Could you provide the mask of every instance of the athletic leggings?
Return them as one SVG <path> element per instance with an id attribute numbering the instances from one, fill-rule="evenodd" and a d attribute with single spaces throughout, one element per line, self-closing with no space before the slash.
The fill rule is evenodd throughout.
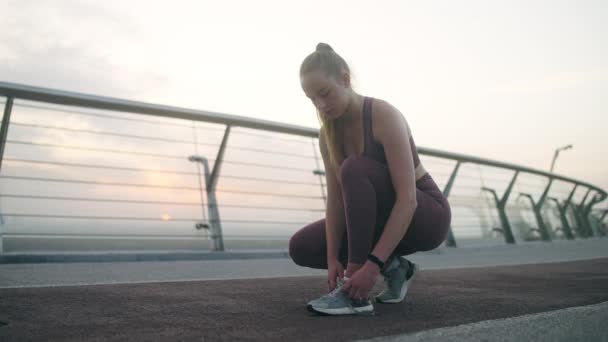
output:
<path id="1" fill-rule="evenodd" d="M 384 164 L 364 155 L 348 157 L 340 167 L 339 176 L 341 180 L 344 205 L 346 226 L 339 253 L 339 261 L 346 267 L 348 262 L 363 264 L 379 239 L 393 207 L 396 198 L 388 167 Z M 417 206 L 408 230 L 391 255 L 407 255 L 420 251 L 426 251 L 438 247 L 445 240 L 451 221 L 451 211 L 448 201 L 428 173 L 416 182 L 416 194 Z M 289 253 L 294 262 L 301 266 L 323 269 L 327 269 L 326 220 L 321 219 L 302 228 L 291 237 L 289 244 Z"/>

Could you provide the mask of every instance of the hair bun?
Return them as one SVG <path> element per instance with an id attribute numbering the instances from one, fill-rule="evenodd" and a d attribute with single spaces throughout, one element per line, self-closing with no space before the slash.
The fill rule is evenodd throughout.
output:
<path id="1" fill-rule="evenodd" d="M 330 45 L 322 42 L 319 42 L 316 47 L 316 51 L 334 51 Z"/>

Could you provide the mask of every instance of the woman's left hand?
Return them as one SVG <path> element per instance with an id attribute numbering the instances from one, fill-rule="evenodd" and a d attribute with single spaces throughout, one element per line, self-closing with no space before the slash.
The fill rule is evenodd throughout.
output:
<path id="1" fill-rule="evenodd" d="M 380 274 L 380 271 L 378 266 L 367 261 L 364 265 L 351 276 L 342 288 L 344 292 L 348 293 L 349 297 L 356 300 L 367 299 L 374 286 L 377 279 Z"/>

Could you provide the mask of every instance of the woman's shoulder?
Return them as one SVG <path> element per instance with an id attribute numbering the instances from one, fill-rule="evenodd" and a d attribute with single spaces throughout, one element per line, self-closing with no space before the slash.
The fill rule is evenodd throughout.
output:
<path id="1" fill-rule="evenodd" d="M 403 113 L 395 106 L 389 102 L 381 98 L 369 97 L 373 99 L 372 104 L 372 110 L 371 112 L 373 117 L 376 118 L 377 117 L 384 121 L 392 122 L 392 120 L 405 120 Z"/>
<path id="2" fill-rule="evenodd" d="M 372 99 L 372 104 L 374 111 L 381 112 L 381 113 L 394 111 L 399 112 L 399 110 L 392 104 L 388 101 L 381 98 L 369 96 L 366 96 L 371 99 Z"/>
<path id="3" fill-rule="evenodd" d="M 373 98 L 371 116 L 374 123 L 379 122 L 374 126 L 378 126 L 379 130 L 382 131 L 391 127 L 400 126 L 402 121 L 407 129 L 407 132 L 411 134 L 410 128 L 405 117 L 397 107 L 390 103 L 390 102 L 380 98 Z"/>

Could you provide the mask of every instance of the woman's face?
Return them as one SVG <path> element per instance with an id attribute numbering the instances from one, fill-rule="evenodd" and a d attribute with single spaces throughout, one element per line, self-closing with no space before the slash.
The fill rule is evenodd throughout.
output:
<path id="1" fill-rule="evenodd" d="M 339 81 L 332 77 L 327 76 L 323 71 L 312 71 L 301 75 L 301 85 L 305 94 L 319 111 L 329 119 L 333 120 L 341 116 L 344 112 L 348 105 L 349 97 L 348 98 L 347 74 L 344 79 Z"/>

